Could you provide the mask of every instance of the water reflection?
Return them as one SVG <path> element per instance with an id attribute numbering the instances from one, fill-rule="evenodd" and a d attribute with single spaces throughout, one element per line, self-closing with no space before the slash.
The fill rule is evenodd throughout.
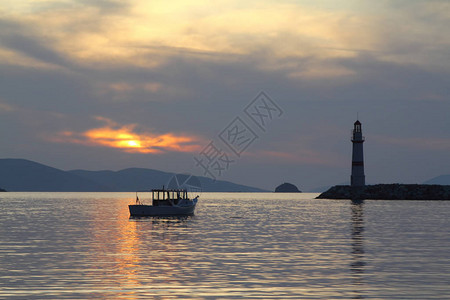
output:
<path id="1" fill-rule="evenodd" d="M 147 239 L 152 238 L 157 238 L 156 242 L 160 243 L 164 243 L 172 241 L 177 241 L 181 233 L 181 235 L 189 228 L 189 224 L 194 220 L 194 216 L 187 216 L 159 217 L 154 216 L 150 217 L 129 217 L 129 223 L 133 223 L 136 225 L 135 230 L 139 231 L 135 234 L 141 235 Z"/>
<path id="2" fill-rule="evenodd" d="M 352 284 L 354 288 L 354 295 L 353 299 L 363 299 L 364 297 L 361 288 L 364 283 L 363 281 L 363 277 L 365 269 L 364 250 L 364 214 L 363 210 L 364 200 L 353 200 L 351 204 L 351 210 L 352 214 L 351 219 L 351 243 L 352 247 L 350 268 L 352 279 Z"/>
<path id="3" fill-rule="evenodd" d="M 119 285 L 128 288 L 140 284 L 141 280 L 138 270 L 144 258 L 139 254 L 142 248 L 140 235 L 136 223 L 132 222 L 128 222 L 122 217 L 128 214 L 128 207 L 124 206 L 122 201 L 114 201 L 111 199 L 108 203 L 107 212 L 102 201 L 94 202 L 100 208 L 94 211 L 93 217 L 90 221 L 89 230 L 91 237 L 89 256 L 87 268 L 85 268 L 85 276 L 89 278 L 97 278 L 102 281 L 101 287 L 107 290 L 111 287 Z M 85 296 L 87 299 L 92 297 Z"/>
<path id="4" fill-rule="evenodd" d="M 186 236 L 191 230 L 190 223 L 194 220 L 194 216 L 176 217 L 152 217 L 130 218 L 128 208 L 122 201 L 112 202 L 111 200 L 109 207 L 112 213 L 105 217 L 104 213 L 93 218 L 90 228 L 92 239 L 91 249 L 92 258 L 89 268 L 84 271 L 89 278 L 101 278 L 101 288 L 108 292 L 119 286 L 124 290 L 127 296 L 132 298 L 143 293 L 151 294 L 150 298 L 160 293 L 164 295 L 166 287 L 179 287 L 184 286 L 180 280 L 180 272 L 188 269 L 189 264 L 185 257 L 188 247 Z M 122 298 L 119 296 L 110 298 Z"/>

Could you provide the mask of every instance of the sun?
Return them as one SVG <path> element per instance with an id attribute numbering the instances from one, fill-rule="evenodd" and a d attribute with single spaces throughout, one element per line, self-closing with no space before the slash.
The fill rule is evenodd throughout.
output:
<path id="1" fill-rule="evenodd" d="M 135 147 L 140 148 L 141 146 L 141 145 L 138 141 L 134 140 L 130 140 L 125 143 L 130 147 Z"/>

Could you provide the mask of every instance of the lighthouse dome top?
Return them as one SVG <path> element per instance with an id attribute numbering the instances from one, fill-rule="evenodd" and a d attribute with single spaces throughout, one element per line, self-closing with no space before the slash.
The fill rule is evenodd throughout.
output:
<path id="1" fill-rule="evenodd" d="M 356 125 L 361 125 L 360 121 L 358 120 L 353 124 Z"/>

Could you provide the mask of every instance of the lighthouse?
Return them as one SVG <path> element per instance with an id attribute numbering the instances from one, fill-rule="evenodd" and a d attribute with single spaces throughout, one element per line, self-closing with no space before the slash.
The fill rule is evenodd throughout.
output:
<path id="1" fill-rule="evenodd" d="M 363 152 L 363 148 L 364 138 L 362 135 L 361 124 L 359 120 L 354 123 L 354 127 L 352 131 L 352 136 L 351 140 L 353 145 L 352 154 L 352 161 L 351 184 L 352 187 L 361 187 L 365 186 L 364 162 Z"/>

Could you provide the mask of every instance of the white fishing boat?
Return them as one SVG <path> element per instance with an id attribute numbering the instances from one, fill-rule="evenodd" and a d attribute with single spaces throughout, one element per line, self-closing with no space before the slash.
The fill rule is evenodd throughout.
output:
<path id="1" fill-rule="evenodd" d="M 199 195 L 192 199 L 189 199 L 187 190 L 181 189 L 161 189 L 156 189 L 152 190 L 152 204 L 150 205 L 145 204 L 140 201 L 136 194 L 136 204 L 129 205 L 130 216 L 138 217 L 147 216 L 182 216 L 193 215 Z"/>

